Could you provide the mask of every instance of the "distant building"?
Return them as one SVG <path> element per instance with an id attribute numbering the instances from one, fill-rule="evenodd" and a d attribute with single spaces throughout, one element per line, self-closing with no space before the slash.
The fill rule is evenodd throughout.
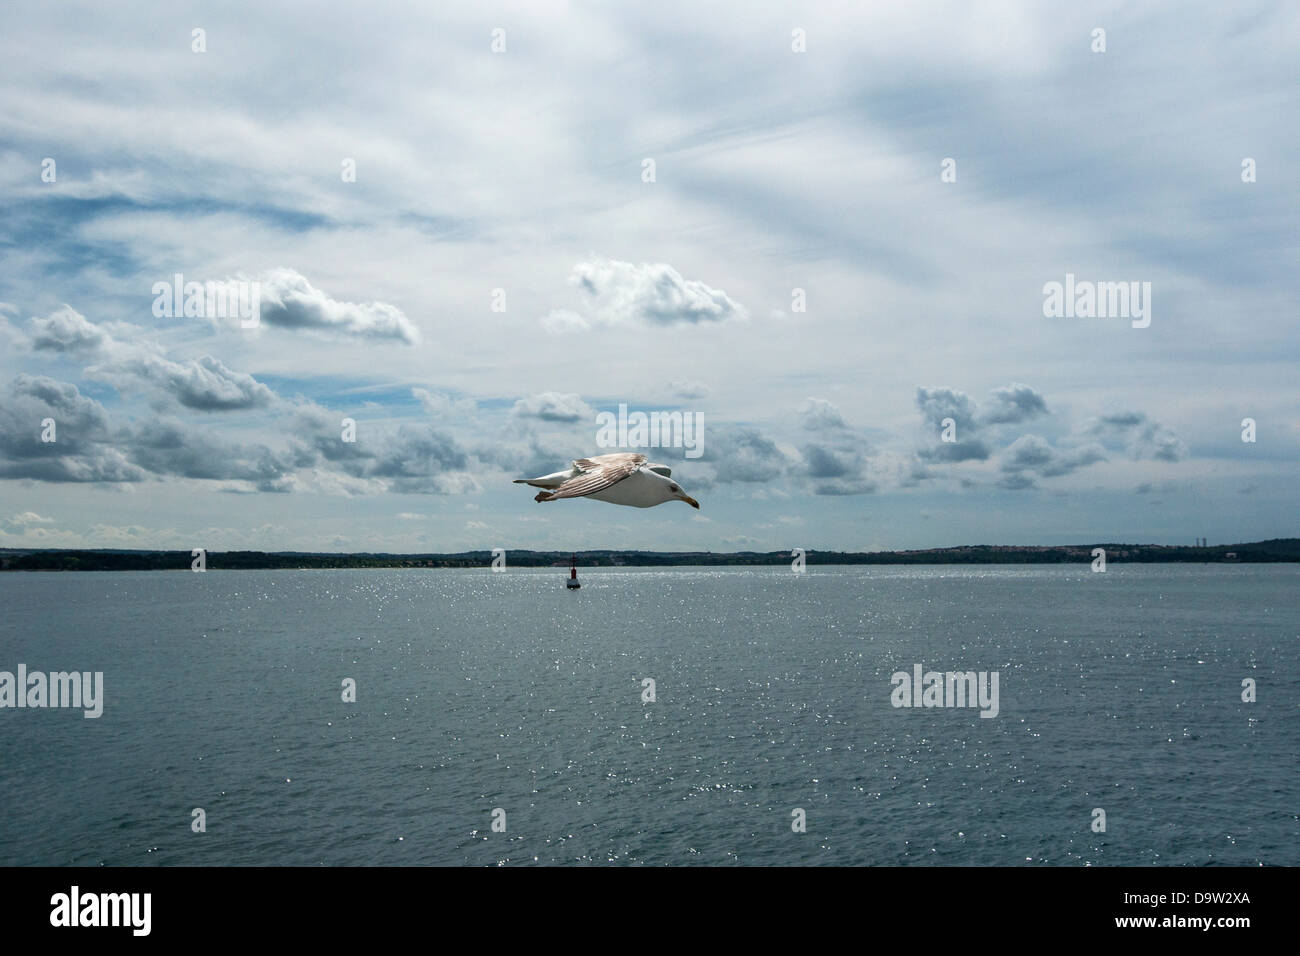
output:
<path id="1" fill-rule="evenodd" d="M 1224 556 L 1224 561 L 1237 561 L 1239 560 L 1237 552 L 1227 552 Z"/>

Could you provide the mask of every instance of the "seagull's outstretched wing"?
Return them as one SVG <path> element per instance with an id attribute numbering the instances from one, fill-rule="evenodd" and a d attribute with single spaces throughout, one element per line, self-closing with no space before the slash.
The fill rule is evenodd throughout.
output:
<path id="1" fill-rule="evenodd" d="M 541 492 L 535 497 L 535 501 L 549 501 L 564 498 L 584 497 L 607 488 L 628 477 L 648 461 L 645 455 L 637 453 L 617 453 L 575 460 L 574 465 L 582 472 L 566 481 L 553 492 Z"/>

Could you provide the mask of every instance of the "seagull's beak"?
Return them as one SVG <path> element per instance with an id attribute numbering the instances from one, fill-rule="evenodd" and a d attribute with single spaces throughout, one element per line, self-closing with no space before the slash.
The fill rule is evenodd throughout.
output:
<path id="1" fill-rule="evenodd" d="M 698 510 L 701 508 L 697 500 L 687 495 L 683 495 L 682 500 L 689 504 L 694 508 Z"/>

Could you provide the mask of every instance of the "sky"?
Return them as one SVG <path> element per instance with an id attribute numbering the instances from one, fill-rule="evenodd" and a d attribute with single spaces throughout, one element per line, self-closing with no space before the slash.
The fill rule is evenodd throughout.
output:
<path id="1" fill-rule="evenodd" d="M 867 550 L 994 544 L 1237 542 L 1297 535 L 1300 188 L 1293 170 L 1300 154 L 1300 6 L 1278 3 L 522 4 L 77 3 L 6 5 L 0 27 L 0 547 L 441 552 L 488 549 Z M 634 509 L 583 499 L 540 503 L 511 479 L 560 471 L 578 457 L 642 450 L 701 504 Z M 701 422 L 695 448 L 600 444 L 598 416 L 620 408 Z M 1051 315 L 1050 285 L 1106 285 L 1096 302 Z M 247 314 L 183 296 L 187 282 L 246 297 Z"/>

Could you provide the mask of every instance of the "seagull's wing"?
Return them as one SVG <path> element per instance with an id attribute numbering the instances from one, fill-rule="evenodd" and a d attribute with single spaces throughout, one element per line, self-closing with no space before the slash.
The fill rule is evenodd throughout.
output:
<path id="1" fill-rule="evenodd" d="M 650 464 L 645 466 L 650 470 L 664 477 L 671 477 L 671 470 L 669 467 L 657 464 Z"/>
<path id="2" fill-rule="evenodd" d="M 621 452 L 579 459 L 573 462 L 574 467 L 583 472 L 605 469 L 611 467 L 622 467 L 630 463 L 634 464 L 638 467 L 646 463 L 648 459 L 644 454 Z"/>
<path id="3" fill-rule="evenodd" d="M 617 453 L 586 459 L 577 459 L 574 464 L 583 472 L 564 482 L 554 492 L 538 494 L 534 500 L 543 501 L 587 496 L 616 484 L 637 471 L 647 460 L 646 456 L 635 453 Z"/>

